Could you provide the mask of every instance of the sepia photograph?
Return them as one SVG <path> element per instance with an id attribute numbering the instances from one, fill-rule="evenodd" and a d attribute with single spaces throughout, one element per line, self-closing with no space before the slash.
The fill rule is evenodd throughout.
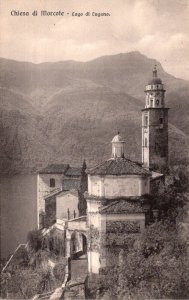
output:
<path id="1" fill-rule="evenodd" d="M 1 0 L 0 5 L 0 245 L 0 299 L 64 300 L 120 300 L 189 299 L 189 0 Z"/>

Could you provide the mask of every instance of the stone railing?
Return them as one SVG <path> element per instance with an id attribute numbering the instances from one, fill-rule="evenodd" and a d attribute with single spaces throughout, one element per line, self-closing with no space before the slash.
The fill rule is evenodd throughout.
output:
<path id="1" fill-rule="evenodd" d="M 2 270 L 2 272 L 5 272 L 7 268 L 10 264 L 11 262 L 17 254 L 18 252 L 22 247 L 26 249 L 27 245 L 28 244 L 19 244 L 17 248 L 16 248 L 14 252 L 10 257 L 8 261 L 6 263 Z"/>

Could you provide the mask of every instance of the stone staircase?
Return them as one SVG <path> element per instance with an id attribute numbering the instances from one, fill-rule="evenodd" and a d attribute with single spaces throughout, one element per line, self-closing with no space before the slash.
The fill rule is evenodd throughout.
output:
<path id="1" fill-rule="evenodd" d="M 84 286 L 85 279 L 87 275 L 87 255 L 83 255 L 77 259 L 71 261 L 71 278 L 68 282 L 69 273 L 67 268 L 67 270 L 64 281 L 61 287 L 59 287 L 55 290 L 47 293 L 41 294 L 36 295 L 32 300 L 48 300 L 46 299 L 55 300 L 65 299 L 68 300 L 73 300 L 77 299 L 81 300 L 85 299 L 85 284 Z"/>
<path id="2" fill-rule="evenodd" d="M 85 279 L 87 275 L 87 257 L 86 255 L 82 255 L 80 258 L 71 261 L 71 278 L 67 285 L 65 290 L 63 294 L 63 298 L 61 299 L 71 300 L 78 299 L 80 300 L 85 299 L 85 287 L 84 285 Z"/>

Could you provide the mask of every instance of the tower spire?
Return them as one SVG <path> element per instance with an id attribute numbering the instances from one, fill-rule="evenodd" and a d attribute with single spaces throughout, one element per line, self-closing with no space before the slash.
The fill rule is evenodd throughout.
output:
<path id="1" fill-rule="evenodd" d="M 153 71 L 153 78 L 157 78 L 157 65 L 155 63 Z"/>

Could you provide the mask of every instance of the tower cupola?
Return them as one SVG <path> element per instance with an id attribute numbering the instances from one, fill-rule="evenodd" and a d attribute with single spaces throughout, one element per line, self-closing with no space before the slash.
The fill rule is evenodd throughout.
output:
<path id="1" fill-rule="evenodd" d="M 155 64 L 153 71 L 153 76 L 151 80 L 148 83 L 146 87 L 145 94 L 146 92 L 146 101 L 145 108 L 163 108 L 165 104 L 164 101 L 164 97 L 165 91 L 163 83 L 162 85 L 162 81 L 158 76 L 157 71 L 157 67 Z"/>
<path id="2" fill-rule="evenodd" d="M 116 136 L 113 138 L 111 144 L 112 142 L 112 158 L 123 158 L 124 156 L 124 148 L 125 142 L 120 134 L 120 132 L 118 132 Z"/>

